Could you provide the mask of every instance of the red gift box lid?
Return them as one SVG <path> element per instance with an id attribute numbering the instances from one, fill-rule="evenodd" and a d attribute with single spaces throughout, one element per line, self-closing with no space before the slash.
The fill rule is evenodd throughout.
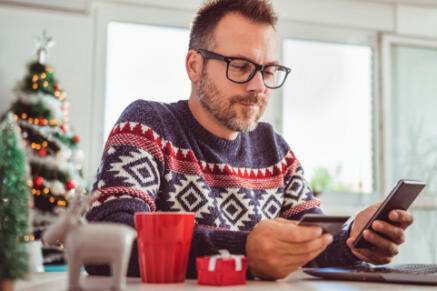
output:
<path id="1" fill-rule="evenodd" d="M 220 255 L 211 256 L 209 257 L 200 257 L 196 259 L 196 266 L 197 270 L 207 271 L 211 272 L 218 271 L 236 271 L 234 272 L 244 271 L 245 272 L 247 268 L 247 258 L 241 255 L 232 255 L 226 250 L 219 250 Z"/>
<path id="2" fill-rule="evenodd" d="M 217 258 L 215 265 L 215 271 L 236 271 L 236 259 L 234 258 Z M 208 271 L 209 264 L 211 258 L 209 257 L 200 257 L 196 259 L 196 264 L 197 270 Z M 247 258 L 242 256 L 241 261 L 242 265 L 242 269 L 244 272 L 247 268 Z"/>

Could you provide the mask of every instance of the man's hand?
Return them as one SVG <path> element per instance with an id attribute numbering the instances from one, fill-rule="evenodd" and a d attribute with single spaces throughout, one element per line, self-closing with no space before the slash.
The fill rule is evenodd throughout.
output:
<path id="1" fill-rule="evenodd" d="M 372 223 L 371 228 L 373 230 L 366 230 L 363 235 L 365 239 L 375 246 L 371 248 L 353 248 L 352 244 L 362 229 L 371 217 L 376 211 L 381 203 L 376 203 L 358 213 L 352 226 L 351 232 L 347 244 L 350 248 L 352 252 L 357 258 L 373 264 L 385 264 L 390 263 L 394 256 L 398 254 L 398 246 L 404 242 L 405 240 L 404 230 L 413 223 L 413 216 L 406 211 L 402 210 L 392 210 L 389 214 L 389 219 L 393 224 L 380 220 L 376 220 Z M 383 234 L 386 237 L 383 237 L 377 233 Z"/>
<path id="2" fill-rule="evenodd" d="M 248 260 L 248 265 L 250 270 L 253 275 L 262 279 L 279 279 L 285 277 L 319 255 L 333 240 L 332 235 L 328 234 L 322 234 L 322 228 L 314 226 L 308 227 L 302 226 L 298 226 L 296 221 L 292 221 L 281 218 L 260 221 L 248 236 L 246 244 L 246 253 Z"/>

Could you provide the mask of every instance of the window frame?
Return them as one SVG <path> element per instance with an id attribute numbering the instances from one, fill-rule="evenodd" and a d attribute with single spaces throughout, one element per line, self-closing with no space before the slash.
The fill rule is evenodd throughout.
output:
<path id="1" fill-rule="evenodd" d="M 392 53 L 391 49 L 393 45 L 403 45 L 412 47 L 437 49 L 437 40 L 404 36 L 393 34 L 384 33 L 380 35 L 381 49 L 381 73 L 382 77 L 381 86 L 381 99 L 380 114 L 383 125 L 381 132 L 382 149 L 381 152 L 386 154 L 382 154 L 382 181 L 384 181 L 381 186 L 384 192 L 390 191 L 393 186 L 390 181 L 393 172 L 391 155 L 390 154 L 393 142 L 392 142 L 390 133 L 392 122 L 392 78 L 393 74 L 392 69 Z M 419 195 L 411 208 L 416 209 L 437 209 L 437 197 L 433 195 Z"/>
<path id="2" fill-rule="evenodd" d="M 372 72 L 372 110 L 373 114 L 372 119 L 372 134 L 373 160 L 372 160 L 374 188 L 372 193 L 324 192 L 319 198 L 322 202 L 322 207 L 327 214 L 335 214 L 352 215 L 366 206 L 377 201 L 380 197 L 385 196 L 381 186 L 383 179 L 381 168 L 381 161 L 380 157 L 381 149 L 380 137 L 381 120 L 379 112 L 379 70 L 378 66 L 380 55 L 378 43 L 378 33 L 373 30 L 365 30 L 348 28 L 334 27 L 318 24 L 312 24 L 286 20 L 278 21 L 278 32 L 281 44 L 286 39 L 294 39 L 325 42 L 342 44 L 370 46 L 373 55 Z M 280 90 L 278 98 L 280 101 L 280 108 L 283 108 L 283 90 Z M 281 133 L 283 132 L 282 119 L 282 113 L 281 115 L 280 126 L 277 127 Z M 291 74 L 290 78 L 294 77 Z M 304 170 L 306 165 L 303 165 Z M 281 57 L 283 52 L 281 50 Z"/>

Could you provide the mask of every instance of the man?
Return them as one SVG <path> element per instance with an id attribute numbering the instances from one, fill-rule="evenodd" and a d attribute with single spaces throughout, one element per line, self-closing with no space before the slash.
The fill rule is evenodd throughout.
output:
<path id="1" fill-rule="evenodd" d="M 365 238 L 376 246 L 371 249 L 353 249 L 352 241 L 379 205 L 374 205 L 360 212 L 352 224 L 346 224 L 341 232 L 334 237 L 323 233 L 319 227 L 296 226 L 296 220 L 306 213 L 321 213 L 318 200 L 314 199 L 310 188 L 304 179 L 302 167 L 284 140 L 267 123 L 257 123 L 269 100 L 271 90 L 281 87 L 290 70 L 279 64 L 279 43 L 275 28 L 276 18 L 269 3 L 261 0 L 218 0 L 207 2 L 199 11 L 192 26 L 189 50 L 186 57 L 186 69 L 192 84 L 190 100 L 171 104 L 136 101 L 125 110 L 108 138 L 94 188 L 101 195 L 86 216 L 90 221 L 110 221 L 124 223 L 134 226 L 133 213 L 140 211 L 191 211 L 197 213 L 187 277 L 196 277 L 195 257 L 216 254 L 219 249 L 227 249 L 232 253 L 248 256 L 249 275 L 265 279 L 283 278 L 303 265 L 333 266 L 357 264 L 363 261 L 379 264 L 389 262 L 398 252 L 397 246 L 404 241 L 404 231 L 412 222 L 412 216 L 405 211 L 398 210 L 390 212 L 390 219 L 399 226 L 380 221 L 373 223 L 373 229 L 385 235 L 385 238 L 372 231 L 366 231 Z M 135 244 L 129 267 L 129 275 L 138 275 L 137 249 Z M 107 273 L 108 269 L 102 266 L 88 266 L 87 270 L 93 274 Z"/>

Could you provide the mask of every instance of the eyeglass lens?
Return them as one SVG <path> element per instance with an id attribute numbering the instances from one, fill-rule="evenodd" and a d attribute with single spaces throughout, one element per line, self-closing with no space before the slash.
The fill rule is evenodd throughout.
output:
<path id="1" fill-rule="evenodd" d="M 228 78 L 236 82 L 242 83 L 247 81 L 252 78 L 255 73 L 256 69 L 255 65 L 247 61 L 238 59 L 234 59 L 229 62 L 228 69 Z M 280 66 L 274 65 L 269 65 L 264 68 L 263 72 L 263 76 L 264 82 L 267 87 L 275 87 L 280 86 L 283 82 L 287 74 L 286 70 Z"/>

